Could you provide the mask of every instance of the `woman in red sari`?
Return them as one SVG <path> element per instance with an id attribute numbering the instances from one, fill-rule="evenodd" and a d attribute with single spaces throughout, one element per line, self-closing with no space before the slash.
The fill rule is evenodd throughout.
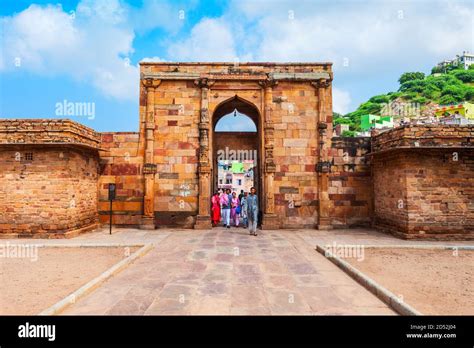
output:
<path id="1" fill-rule="evenodd" d="M 212 206 L 212 220 L 213 226 L 217 226 L 220 222 L 221 218 L 221 214 L 220 199 L 218 192 L 215 192 L 211 200 Z"/>

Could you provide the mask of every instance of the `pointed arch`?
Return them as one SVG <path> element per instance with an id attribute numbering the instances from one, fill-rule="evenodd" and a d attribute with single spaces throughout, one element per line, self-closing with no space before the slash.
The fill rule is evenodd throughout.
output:
<path id="1" fill-rule="evenodd" d="M 260 127 L 259 126 L 259 122 L 261 118 L 260 113 L 256 105 L 249 101 L 236 95 L 235 96 L 223 101 L 217 105 L 213 113 L 212 124 L 212 129 L 214 130 L 217 123 L 222 117 L 236 110 L 240 113 L 245 115 L 251 119 L 254 123 L 258 132 Z"/>

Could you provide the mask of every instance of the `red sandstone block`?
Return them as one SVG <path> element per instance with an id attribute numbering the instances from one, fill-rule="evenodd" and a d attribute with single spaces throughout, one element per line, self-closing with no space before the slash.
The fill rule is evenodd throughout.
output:
<path id="1" fill-rule="evenodd" d="M 306 164 L 305 167 L 305 171 L 308 172 L 314 172 L 315 170 L 315 165 L 311 164 Z"/>
<path id="2" fill-rule="evenodd" d="M 166 154 L 166 149 L 154 149 L 154 155 L 159 156 L 165 156 Z"/>
<path id="3" fill-rule="evenodd" d="M 111 175 L 137 175 L 139 171 L 138 170 L 138 166 L 134 164 L 115 164 L 111 166 Z"/>
<path id="4" fill-rule="evenodd" d="M 106 143 L 110 143 L 113 142 L 113 134 L 102 134 L 102 142 Z"/>
<path id="5" fill-rule="evenodd" d="M 355 200 L 356 196 L 355 194 L 330 194 L 328 195 L 330 200 L 334 200 L 336 201 L 343 200 L 347 200 L 351 201 Z"/>
<path id="6" fill-rule="evenodd" d="M 178 142 L 178 149 L 193 149 L 194 147 L 194 145 L 189 142 Z"/>

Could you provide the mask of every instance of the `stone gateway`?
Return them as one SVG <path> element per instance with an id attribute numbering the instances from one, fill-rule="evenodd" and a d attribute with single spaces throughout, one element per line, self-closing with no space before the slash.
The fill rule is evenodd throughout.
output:
<path id="1" fill-rule="evenodd" d="M 139 132 L 108 132 L 100 133 L 69 120 L 0 120 L 0 237 L 25 236 L 58 237 L 71 236 L 108 222 L 108 184 L 116 183 L 117 193 L 113 206 L 115 225 L 150 229 L 174 226 L 199 229 L 211 229 L 210 196 L 218 188 L 218 158 L 229 149 L 255 157 L 254 184 L 259 195 L 262 229 L 317 228 L 324 229 L 371 225 L 403 238 L 474 239 L 474 126 L 424 126 L 408 125 L 364 138 L 332 137 L 332 63 L 145 63 L 140 67 Z M 218 120 L 234 112 L 246 115 L 254 122 L 256 131 L 247 133 L 215 131 Z"/>

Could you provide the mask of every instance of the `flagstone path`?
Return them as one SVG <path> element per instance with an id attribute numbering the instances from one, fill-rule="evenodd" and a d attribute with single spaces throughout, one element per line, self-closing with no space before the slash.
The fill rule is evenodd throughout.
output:
<path id="1" fill-rule="evenodd" d="M 247 230 L 234 228 L 230 229 L 217 228 L 207 231 L 185 230 L 167 230 L 145 231 L 126 229 L 108 236 L 104 230 L 74 238 L 75 242 L 154 242 L 155 248 L 136 261 L 126 269 L 113 277 L 87 296 L 65 310 L 64 314 L 163 315 L 212 314 L 237 315 L 340 315 L 359 314 L 376 315 L 395 314 L 390 308 L 357 283 L 315 250 L 314 236 L 321 231 L 301 230 L 261 231 L 257 237 L 248 235 Z"/>

